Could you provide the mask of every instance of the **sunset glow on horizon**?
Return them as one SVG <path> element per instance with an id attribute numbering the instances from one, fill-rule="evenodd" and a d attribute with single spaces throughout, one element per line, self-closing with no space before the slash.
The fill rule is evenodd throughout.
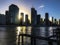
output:
<path id="1" fill-rule="evenodd" d="M 23 17 L 20 16 L 22 12 L 23 14 L 24 12 L 24 20 L 23 20 L 25 23 L 25 15 L 27 14 L 28 15 L 28 19 L 29 19 L 31 23 L 31 15 L 30 10 L 29 10 L 25 7 L 24 6 L 20 6 L 20 8 L 18 5 L 19 9 L 19 16 L 18 15 L 19 20 Z"/>
<path id="2" fill-rule="evenodd" d="M 9 6 L 9 5 L 14 4 L 18 6 L 20 10 L 20 12 L 24 12 L 22 13 L 27 14 L 29 15 L 29 20 L 31 16 L 30 15 L 31 15 L 30 10 L 32 6 L 37 10 L 38 14 L 41 14 L 42 17 L 44 17 L 44 15 L 47 11 L 48 12 L 50 16 L 58 19 L 60 18 L 60 5 L 59 7 L 60 1 L 58 0 L 0 0 L 0 5 L 1 5 L 0 9 L 0 13 L 3 14 L 5 14 L 5 11 L 8 10 Z M 57 15 L 58 15 L 58 16 L 57 17 Z"/>

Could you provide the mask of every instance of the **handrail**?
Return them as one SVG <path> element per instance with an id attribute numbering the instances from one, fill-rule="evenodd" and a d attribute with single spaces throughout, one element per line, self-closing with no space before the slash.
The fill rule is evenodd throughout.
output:
<path id="1" fill-rule="evenodd" d="M 21 34 L 18 36 L 25 36 L 37 39 L 49 41 L 53 42 L 57 42 L 57 40 L 52 39 L 40 36 L 36 36 L 25 34 Z"/>
<path id="2" fill-rule="evenodd" d="M 57 44 L 57 40 L 51 39 L 47 37 L 37 36 L 26 34 L 19 34 L 18 37 L 19 37 L 18 40 L 18 45 L 20 45 L 20 36 L 22 36 L 22 40 L 21 38 L 22 42 L 22 45 L 24 45 L 23 42 L 24 44 L 23 40 L 25 40 L 23 38 L 24 36 L 29 37 L 31 37 L 31 45 L 37 45 L 36 44 L 36 39 L 43 40 L 44 40 L 48 41 L 48 45 L 53 45 L 53 42 L 56 42 Z M 34 40 L 34 44 L 32 42 L 32 38 Z"/>

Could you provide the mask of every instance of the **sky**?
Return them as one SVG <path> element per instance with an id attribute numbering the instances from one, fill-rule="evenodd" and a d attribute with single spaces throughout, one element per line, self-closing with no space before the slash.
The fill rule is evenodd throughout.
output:
<path id="1" fill-rule="evenodd" d="M 33 7 L 36 9 L 38 14 L 42 14 L 40 15 L 44 18 L 45 17 L 45 13 L 48 12 L 50 17 L 54 17 L 55 18 L 60 19 L 60 0 L 0 0 L 0 12 L 1 14 L 5 14 L 5 11 L 8 10 L 9 10 L 9 5 L 14 4 L 18 6 L 20 11 L 20 12 L 24 12 L 24 13 L 29 15 L 30 17 L 30 11 L 32 10 L 29 10 Z"/>

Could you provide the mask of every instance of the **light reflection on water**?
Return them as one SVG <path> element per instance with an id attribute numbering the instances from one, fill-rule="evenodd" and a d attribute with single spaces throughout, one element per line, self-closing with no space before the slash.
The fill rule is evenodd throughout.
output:
<path id="1" fill-rule="evenodd" d="M 22 34 L 31 34 L 31 27 L 27 27 L 23 26 L 21 27 L 20 26 L 16 27 L 17 29 L 17 35 Z M 30 43 L 30 41 L 27 41 L 31 39 L 29 37 L 25 37 L 24 35 L 24 44 L 26 45 L 26 43 Z M 17 43 L 18 41 L 18 35 L 17 37 Z M 22 37 L 19 38 L 22 39 Z M 21 40 L 19 41 L 21 42 Z M 20 44 L 21 44 L 22 43 L 20 43 Z"/>
<path id="2" fill-rule="evenodd" d="M 23 26 L 21 27 L 20 26 L 16 27 L 17 29 L 17 33 L 18 35 L 22 33 L 25 34 L 31 34 L 31 27 L 27 27 Z"/>
<path id="3" fill-rule="evenodd" d="M 35 27 L 33 28 L 29 26 L 30 27 L 21 26 L 23 27 L 17 26 L 19 27 L 0 27 L 0 45 L 15 45 L 15 42 L 17 45 L 18 41 L 18 35 L 22 33 L 25 34 L 30 34 L 31 36 L 31 33 L 35 35 L 42 36 L 44 37 L 48 35 L 46 34 L 49 34 L 50 37 L 53 33 L 52 29 L 55 29 L 55 27 L 47 27 L 49 28 L 43 27 Z M 24 37 L 24 43 L 25 45 L 29 45 L 30 43 L 30 38 L 28 37 Z M 40 43 L 38 40 L 36 41 L 39 43 Z M 45 44 L 44 42 L 42 45 Z M 33 31 L 35 32 L 30 32 Z M 19 38 L 21 39 L 21 37 Z M 21 42 L 21 40 L 19 41 Z M 42 40 L 41 42 L 43 42 Z M 48 29 L 48 30 L 47 31 L 47 29 Z M 48 32 L 49 33 L 47 33 L 47 32 Z"/>

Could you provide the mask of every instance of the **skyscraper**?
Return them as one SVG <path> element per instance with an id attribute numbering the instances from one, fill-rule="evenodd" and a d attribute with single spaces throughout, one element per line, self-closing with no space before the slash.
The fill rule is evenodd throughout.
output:
<path id="1" fill-rule="evenodd" d="M 6 24 L 10 24 L 11 23 L 10 20 L 11 15 L 10 17 L 9 12 L 9 11 L 7 11 L 5 12 L 6 18 Z"/>
<path id="2" fill-rule="evenodd" d="M 48 26 L 49 26 L 49 14 L 47 13 L 45 13 L 45 25 Z"/>
<path id="3" fill-rule="evenodd" d="M 60 18 L 59 20 L 59 26 L 60 24 Z"/>
<path id="4" fill-rule="evenodd" d="M 6 16 L 4 14 L 0 14 L 0 24 L 6 24 Z"/>
<path id="5" fill-rule="evenodd" d="M 37 14 L 37 10 L 36 12 L 35 8 L 31 8 L 31 23 L 32 25 L 36 25 L 37 19 L 36 21 Z"/>
<path id="6" fill-rule="evenodd" d="M 43 18 L 40 19 L 40 24 L 43 25 Z"/>
<path id="7" fill-rule="evenodd" d="M 55 19 L 55 24 L 57 24 L 57 19 Z"/>
<path id="8" fill-rule="evenodd" d="M 41 14 L 37 15 L 37 25 L 40 25 L 41 24 L 40 20 L 41 22 L 41 15 L 39 15 Z"/>
<path id="9" fill-rule="evenodd" d="M 9 6 L 9 15 L 11 16 L 10 20 L 12 24 L 17 24 L 18 22 L 18 18 L 19 10 L 18 6 L 17 6 L 13 4 Z"/>
<path id="10" fill-rule="evenodd" d="M 20 22 L 23 22 L 21 23 L 23 26 L 24 22 L 24 13 L 21 13 L 21 18 Z"/>
<path id="11" fill-rule="evenodd" d="M 25 17 L 25 21 L 26 25 L 29 25 L 28 14 L 26 14 Z"/>

